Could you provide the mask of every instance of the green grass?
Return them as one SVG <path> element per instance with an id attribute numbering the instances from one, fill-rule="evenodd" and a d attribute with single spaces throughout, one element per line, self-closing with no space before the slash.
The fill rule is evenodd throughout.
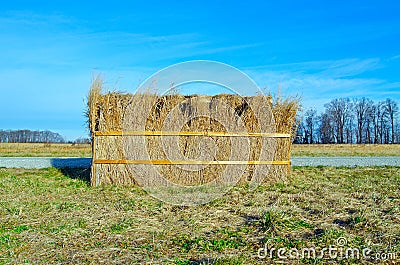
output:
<path id="1" fill-rule="evenodd" d="M 235 187 L 225 196 L 205 205 L 194 207 L 174 206 L 156 200 L 138 187 L 103 186 L 94 188 L 88 186 L 86 170 L 80 169 L 73 173 L 52 168 L 40 170 L 12 169 L 0 169 L 0 264 L 49 264 L 53 263 L 86 264 L 112 263 L 125 264 L 250 264 L 276 263 L 282 261 L 275 255 L 262 259 L 257 257 L 258 250 L 266 245 L 276 248 L 321 248 L 336 244 L 337 238 L 346 237 L 348 247 L 369 248 L 375 252 L 396 253 L 400 258 L 400 167 L 333 168 L 327 167 L 296 167 L 289 181 L 260 187 L 252 193 L 244 186 Z M 345 259 L 332 261 L 320 259 L 306 258 L 302 260 L 292 260 L 292 263 L 313 264 L 367 264 L 372 262 L 367 260 Z"/>

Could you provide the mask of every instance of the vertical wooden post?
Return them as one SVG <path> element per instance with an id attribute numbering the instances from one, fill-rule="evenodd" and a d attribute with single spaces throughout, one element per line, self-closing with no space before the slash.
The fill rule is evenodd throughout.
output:
<path id="1" fill-rule="evenodd" d="M 288 139 L 288 162 L 289 160 L 288 168 L 288 172 L 287 172 L 289 176 L 291 173 L 291 137 L 286 138 Z"/>
<path id="2" fill-rule="evenodd" d="M 91 180 L 91 186 L 97 186 L 98 184 L 97 178 L 96 165 L 95 160 L 97 159 L 96 156 L 96 152 L 97 140 L 95 132 L 92 135 L 92 163 Z"/>

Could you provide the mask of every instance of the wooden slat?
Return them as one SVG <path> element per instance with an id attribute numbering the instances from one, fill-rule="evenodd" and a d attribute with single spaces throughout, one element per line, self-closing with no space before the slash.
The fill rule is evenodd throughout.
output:
<path id="1" fill-rule="evenodd" d="M 92 134 L 93 143 L 92 144 L 92 162 L 91 181 L 91 185 L 94 186 L 98 186 L 99 182 L 99 180 L 97 176 L 96 164 L 95 162 L 97 159 L 96 151 L 97 149 L 97 138 L 95 134 Z"/>
<path id="2" fill-rule="evenodd" d="M 186 160 L 172 160 L 174 161 L 168 160 L 122 160 L 124 159 L 117 160 L 98 159 L 94 160 L 94 164 L 134 164 L 157 165 L 290 165 L 291 161 L 208 161 Z"/>
<path id="3" fill-rule="evenodd" d="M 177 132 L 155 131 L 129 131 L 125 132 L 119 131 L 110 131 L 106 132 L 96 131 L 93 135 L 100 136 L 210 136 L 233 137 L 257 137 L 280 138 L 290 138 L 291 136 L 290 134 L 278 133 L 243 133 L 221 132 Z"/>

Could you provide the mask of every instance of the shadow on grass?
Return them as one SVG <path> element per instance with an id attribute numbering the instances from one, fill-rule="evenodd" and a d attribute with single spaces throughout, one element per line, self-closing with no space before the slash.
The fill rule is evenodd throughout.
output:
<path id="1" fill-rule="evenodd" d="M 64 168 L 59 168 L 59 169 L 63 175 L 68 177 L 72 179 L 76 179 L 81 180 L 85 182 L 89 185 L 90 185 L 90 178 L 91 168 L 80 168 L 62 167 Z"/>
<path id="2" fill-rule="evenodd" d="M 215 258 L 200 258 L 202 259 L 197 259 L 188 261 L 187 264 L 195 265 L 212 264 L 216 264 L 219 260 Z"/>
<path id="3" fill-rule="evenodd" d="M 89 186 L 90 184 L 91 162 L 92 158 L 55 158 L 51 159 L 51 166 L 60 170 L 62 174 L 73 179 L 77 179 L 85 181 Z"/>
<path id="4" fill-rule="evenodd" d="M 50 162 L 52 166 L 52 167 L 59 168 L 63 168 L 67 167 L 74 168 L 89 168 L 91 165 L 92 158 L 51 158 Z"/>

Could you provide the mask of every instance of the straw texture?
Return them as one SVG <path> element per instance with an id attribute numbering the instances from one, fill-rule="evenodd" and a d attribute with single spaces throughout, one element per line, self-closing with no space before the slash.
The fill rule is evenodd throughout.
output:
<path id="1" fill-rule="evenodd" d="M 195 132 L 286 133 L 293 135 L 295 128 L 295 119 L 299 106 L 298 99 L 273 99 L 270 95 L 264 96 L 241 97 L 237 95 L 223 94 L 212 96 L 183 95 L 175 94 L 162 96 L 149 92 L 138 93 L 133 95 L 116 92 L 103 93 L 103 80 L 97 77 L 93 82 L 88 97 L 88 124 L 91 132 L 129 131 L 176 131 Z M 246 156 L 247 160 L 264 160 L 268 158 L 275 161 L 290 160 L 291 140 L 286 138 L 195 136 L 98 136 L 92 142 L 95 153 L 94 159 L 116 160 L 125 159 L 132 159 L 129 154 L 137 152 L 132 158 L 146 157 L 152 160 L 196 160 L 215 161 L 238 160 L 234 158 Z M 197 185 L 207 183 L 218 179 L 224 171 L 228 170 L 234 180 L 242 183 L 247 182 L 253 177 L 256 165 L 237 165 L 237 170 L 232 170 L 226 165 L 156 165 L 158 172 L 173 183 L 184 185 Z M 106 164 L 93 164 L 91 182 L 94 186 L 102 184 L 130 185 L 141 184 L 143 180 L 138 181 L 137 174 L 126 165 Z M 257 170 L 261 170 L 257 178 L 261 175 L 265 176 L 264 182 L 272 183 L 279 179 L 285 179 L 288 174 L 288 165 L 260 165 Z M 137 137 L 141 138 L 147 150 L 134 150 Z M 148 168 L 142 165 L 139 172 L 142 176 Z M 262 153 L 261 144 L 267 152 Z"/>

